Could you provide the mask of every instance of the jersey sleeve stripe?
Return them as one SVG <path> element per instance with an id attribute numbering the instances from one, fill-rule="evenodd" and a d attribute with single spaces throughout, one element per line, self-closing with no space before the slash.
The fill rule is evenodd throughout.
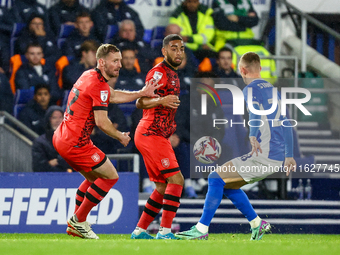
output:
<path id="1" fill-rule="evenodd" d="M 161 172 L 160 170 L 161 174 L 165 174 L 175 172 L 180 170 L 178 166 L 177 168 L 169 169 L 161 170 Z"/>
<path id="2" fill-rule="evenodd" d="M 104 110 L 108 111 L 108 107 L 104 106 L 95 106 L 91 108 L 94 110 Z"/>
<path id="3" fill-rule="evenodd" d="M 105 158 L 100 162 L 96 165 L 92 167 L 92 171 L 93 170 L 100 167 L 101 166 L 106 162 L 107 158 L 107 156 L 105 156 Z"/>

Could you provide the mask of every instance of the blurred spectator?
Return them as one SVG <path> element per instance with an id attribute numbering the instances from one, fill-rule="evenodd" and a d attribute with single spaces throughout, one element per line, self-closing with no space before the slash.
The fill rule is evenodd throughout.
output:
<path id="1" fill-rule="evenodd" d="M 257 25 L 259 20 L 258 16 L 254 9 L 250 0 L 214 0 L 212 7 L 215 11 L 213 15 L 216 29 L 216 39 L 215 46 L 216 52 L 223 47 L 227 41 L 234 40 L 254 39 L 254 34 L 251 28 Z"/>
<path id="2" fill-rule="evenodd" d="M 79 4 L 79 0 L 60 0 L 60 2 L 59 2 L 54 5 L 48 10 L 49 18 L 49 25 L 51 29 L 55 36 L 59 36 L 59 31 L 62 24 L 71 25 L 75 26 L 76 19 L 79 14 L 83 12 L 89 12 L 88 9 L 83 6 Z"/>
<path id="3" fill-rule="evenodd" d="M 192 78 L 194 77 L 197 70 L 195 63 L 195 62 L 192 61 L 192 57 L 191 59 L 188 59 L 187 54 L 185 53 L 181 64 L 178 68 L 177 72 L 180 80 L 180 83 L 181 95 L 189 92 L 190 91 L 191 79 Z"/>
<path id="4" fill-rule="evenodd" d="M 98 42 L 99 44 L 99 41 L 94 34 L 93 25 L 93 23 L 90 14 L 87 12 L 82 12 L 77 15 L 77 16 L 75 24 L 75 28 L 70 35 L 66 40 L 62 48 L 62 54 L 69 57 L 70 56 L 74 56 L 77 58 L 79 58 L 81 54 L 80 53 L 81 44 L 85 41 L 88 40 L 93 40 Z"/>
<path id="5" fill-rule="evenodd" d="M 144 85 L 145 75 L 138 73 L 134 65 L 135 65 L 136 58 L 136 54 L 134 50 L 130 48 L 123 48 L 122 50 L 121 48 L 122 59 L 121 64 L 122 62 L 122 68 L 120 69 L 120 73 L 117 82 L 115 89 L 135 90 L 140 90 Z"/>
<path id="6" fill-rule="evenodd" d="M 19 37 L 16 42 L 15 49 L 15 54 L 25 54 L 27 47 L 30 43 L 36 43 L 40 44 L 43 50 L 44 56 L 46 60 L 46 64 L 53 66 L 57 59 L 61 56 L 60 51 L 57 47 L 57 45 L 53 35 L 45 29 L 44 20 L 42 16 L 37 14 L 32 14 L 27 22 L 28 25 L 23 31 Z"/>
<path id="7" fill-rule="evenodd" d="M 10 84 L 8 79 L 4 72 L 4 71 L 0 66 L 0 111 L 6 111 L 11 114 L 13 113 L 14 101 L 13 94 L 11 90 Z"/>
<path id="8" fill-rule="evenodd" d="M 190 87 L 190 78 L 193 78 L 195 74 L 197 71 L 197 63 L 192 51 L 186 47 L 185 48 L 185 53 L 183 58 L 182 63 L 178 68 L 177 72 L 180 80 L 180 84 L 181 94 L 186 93 L 189 91 Z M 164 33 L 164 37 L 171 34 L 176 34 L 180 35 L 181 29 L 177 24 L 169 24 L 166 28 Z M 164 57 L 161 53 L 161 50 L 163 46 L 162 44 L 159 44 L 155 49 L 156 52 L 159 53 L 159 57 L 155 58 L 154 65 L 155 65 L 163 61 Z"/>
<path id="9" fill-rule="evenodd" d="M 61 107 L 57 106 L 52 106 L 48 108 L 44 118 L 45 133 L 34 140 L 32 148 L 32 167 L 34 172 L 72 172 L 71 167 L 67 163 L 57 152 L 54 148 L 52 142 L 52 138 L 55 130 L 59 126 L 63 119 L 63 111 Z"/>
<path id="10" fill-rule="evenodd" d="M 42 64 L 43 55 L 44 57 L 42 46 L 36 43 L 32 43 L 28 45 L 25 55 L 26 59 L 27 57 L 28 62 L 22 65 L 18 70 L 15 77 L 15 81 L 16 89 L 28 89 L 36 86 L 39 84 L 48 84 L 50 88 L 52 98 L 51 102 L 55 103 L 59 100 L 61 96 L 61 92 L 59 88 L 55 74 L 55 70 L 46 65 Z"/>
<path id="11" fill-rule="evenodd" d="M 129 19 L 133 21 L 136 27 L 137 35 L 138 40 L 142 40 L 144 33 L 144 28 L 140 19 L 138 13 L 131 8 L 122 0 L 102 0 L 100 4 L 93 10 L 93 20 L 95 24 L 96 32 L 97 37 L 103 40 L 105 36 L 107 27 L 109 25 L 117 25 L 124 20 Z"/>
<path id="12" fill-rule="evenodd" d="M 29 23 L 31 19 L 32 15 L 36 15 L 41 16 L 46 26 L 46 30 L 49 30 L 48 25 L 48 15 L 46 7 L 42 4 L 38 3 L 38 1 L 36 0 L 15 0 L 15 4 L 12 5 L 11 12 L 15 23 L 24 23 L 29 24 Z"/>
<path id="13" fill-rule="evenodd" d="M 19 114 L 18 119 L 35 132 L 41 136 L 45 131 L 44 123 L 44 119 L 45 115 L 50 103 L 50 98 L 51 98 L 49 85 L 45 84 L 37 84 L 34 89 L 34 97 L 25 107 Z"/>
<path id="14" fill-rule="evenodd" d="M 216 60 L 216 64 L 213 67 L 213 72 L 220 78 L 241 78 L 241 76 L 234 72 L 233 68 L 232 67 L 233 57 L 233 53 L 231 49 L 226 47 L 222 47 L 218 52 L 218 55 Z"/>
<path id="15" fill-rule="evenodd" d="M 187 61 L 190 64 L 188 65 L 192 65 L 192 68 L 196 69 L 198 65 L 198 62 L 194 55 L 192 50 L 191 50 L 187 47 L 185 47 L 185 53 Z M 168 24 L 165 29 L 164 33 L 164 37 L 171 34 L 176 34 L 180 35 L 181 33 L 181 28 L 176 24 Z M 158 56 L 154 63 L 154 65 L 159 63 L 163 61 L 164 57 L 162 54 L 161 50 L 163 46 L 162 43 L 160 43 L 154 47 L 154 50 Z"/>
<path id="16" fill-rule="evenodd" d="M 0 58 L 0 66 L 6 71 L 4 72 L 8 72 L 9 68 L 10 50 L 10 40 L 12 29 L 13 31 L 14 20 L 10 12 L 6 7 L 0 6 Z"/>
<path id="17" fill-rule="evenodd" d="M 210 8 L 202 4 L 200 4 L 199 0 L 184 0 L 181 5 L 176 8 L 169 20 L 169 24 L 177 24 L 181 29 L 181 35 L 186 46 L 193 51 L 197 59 L 200 61 L 205 57 L 215 57 L 214 47 L 211 43 L 214 37 L 215 30 L 214 29 L 214 22 L 212 16 L 213 10 Z"/>
<path id="18" fill-rule="evenodd" d="M 112 40 L 112 44 L 116 45 L 119 49 L 126 48 L 130 48 L 135 50 L 142 73 L 147 73 L 152 66 L 154 60 L 158 55 L 155 50 L 150 47 L 150 45 L 145 42 L 137 37 L 137 33 L 134 21 L 130 20 L 125 20 L 120 23 L 118 36 Z"/>
<path id="19" fill-rule="evenodd" d="M 95 67 L 97 62 L 96 56 L 96 52 L 98 48 L 98 43 L 95 41 L 87 40 L 89 41 L 84 41 L 81 45 L 80 49 L 80 53 L 81 57 L 79 62 L 78 58 L 72 62 L 67 66 L 63 69 L 62 77 L 63 85 L 63 89 L 68 90 L 70 90 L 75 83 L 82 74 L 83 72 L 87 70 Z"/>

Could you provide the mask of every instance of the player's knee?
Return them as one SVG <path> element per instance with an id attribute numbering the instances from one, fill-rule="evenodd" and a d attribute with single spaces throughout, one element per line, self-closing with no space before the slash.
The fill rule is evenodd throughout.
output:
<path id="1" fill-rule="evenodd" d="M 209 174 L 208 179 L 208 185 L 213 185 L 224 186 L 225 184 L 225 183 L 218 174 L 217 172 L 213 172 Z"/>
<path id="2" fill-rule="evenodd" d="M 170 183 L 177 184 L 183 186 L 184 184 L 184 178 L 181 172 L 178 172 L 178 173 L 172 176 L 167 178 L 167 182 Z"/>
<path id="3" fill-rule="evenodd" d="M 166 188 L 166 184 L 164 183 L 156 183 L 156 190 L 157 190 L 159 194 L 164 195 L 165 193 Z"/>

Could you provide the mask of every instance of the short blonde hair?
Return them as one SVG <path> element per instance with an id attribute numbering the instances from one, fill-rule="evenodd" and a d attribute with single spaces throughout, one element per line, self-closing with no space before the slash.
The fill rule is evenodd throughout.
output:
<path id="1" fill-rule="evenodd" d="M 244 54 L 243 54 L 240 59 L 240 65 L 241 65 L 247 69 L 251 69 L 253 71 L 259 71 L 260 69 L 261 64 L 260 63 L 260 59 L 259 55 L 254 52 L 248 52 Z"/>
<path id="2" fill-rule="evenodd" d="M 96 53 L 96 59 L 98 60 L 102 58 L 104 58 L 109 55 L 110 52 L 114 53 L 116 52 L 120 52 L 120 51 L 115 45 L 109 44 L 103 44 L 101 45 L 100 45 Z"/>

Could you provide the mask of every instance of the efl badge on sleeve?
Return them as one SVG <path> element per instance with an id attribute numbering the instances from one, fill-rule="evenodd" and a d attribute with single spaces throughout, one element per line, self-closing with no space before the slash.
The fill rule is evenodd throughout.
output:
<path id="1" fill-rule="evenodd" d="M 106 102 L 108 98 L 108 91 L 106 90 L 104 91 L 100 91 L 101 93 L 101 100 L 104 102 Z"/>
<path id="2" fill-rule="evenodd" d="M 155 72 L 153 76 L 154 79 L 157 80 L 161 79 L 163 75 L 163 73 L 156 71 Z"/>

